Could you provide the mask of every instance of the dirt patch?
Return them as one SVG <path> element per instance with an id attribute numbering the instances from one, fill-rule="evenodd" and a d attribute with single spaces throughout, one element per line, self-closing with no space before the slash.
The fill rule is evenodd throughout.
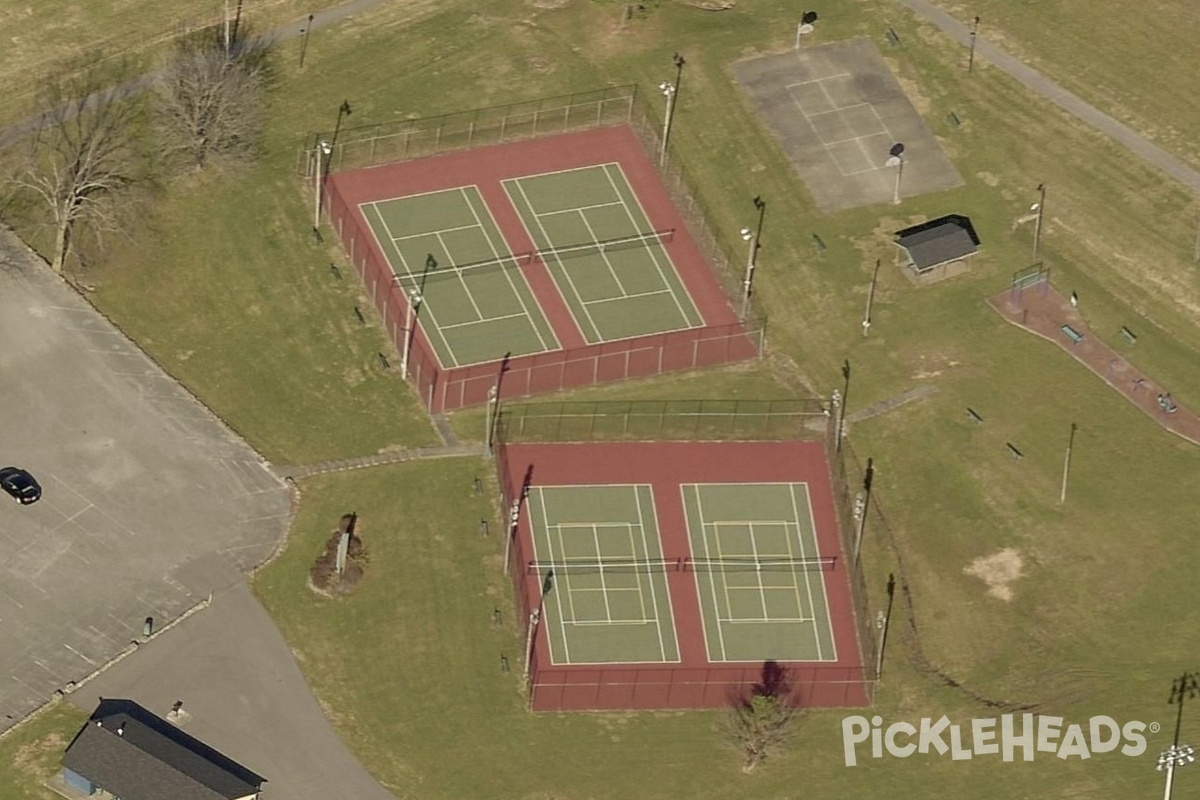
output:
<path id="1" fill-rule="evenodd" d="M 327 541 L 324 549 L 310 570 L 308 581 L 309 589 L 328 598 L 349 594 L 361 581 L 368 558 L 366 549 L 354 523 L 347 523 L 344 518 L 342 526 L 333 532 Z M 348 526 L 351 532 L 343 571 L 339 574 L 337 570 L 337 553 L 341 539 Z"/>
<path id="2" fill-rule="evenodd" d="M 1009 603 L 1013 598 L 1014 594 L 1010 584 L 1022 576 L 1023 561 L 1018 551 L 1013 548 L 1006 548 L 991 555 L 979 557 L 964 569 L 964 573 L 983 580 L 988 586 L 988 594 Z"/>

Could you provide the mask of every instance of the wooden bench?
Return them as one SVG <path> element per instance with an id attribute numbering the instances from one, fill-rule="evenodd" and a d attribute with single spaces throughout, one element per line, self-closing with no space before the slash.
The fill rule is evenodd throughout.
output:
<path id="1" fill-rule="evenodd" d="M 1133 345 L 1137 344 L 1137 337 L 1128 327 L 1122 326 L 1120 329 L 1121 336 L 1125 339 L 1128 344 Z"/>
<path id="2" fill-rule="evenodd" d="M 1065 336 L 1075 344 L 1079 344 L 1084 340 L 1084 336 L 1069 325 L 1063 325 L 1060 329 Z"/>

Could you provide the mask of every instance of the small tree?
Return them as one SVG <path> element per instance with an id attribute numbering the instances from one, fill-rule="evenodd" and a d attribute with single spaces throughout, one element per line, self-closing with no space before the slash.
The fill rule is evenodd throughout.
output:
<path id="1" fill-rule="evenodd" d="M 214 160 L 238 161 L 251 157 L 256 149 L 265 117 L 265 102 L 271 79 L 271 42 L 254 35 L 242 24 L 227 30 L 217 25 L 178 38 L 172 58 L 158 79 L 158 114 L 163 142 L 166 151 L 179 157 L 198 171 Z"/>
<path id="2" fill-rule="evenodd" d="M 752 688 L 748 697 L 738 697 L 733 701 L 727 723 L 727 731 L 733 744 L 743 756 L 743 771 L 750 772 L 791 737 L 798 711 L 788 703 L 789 689 L 784 668 L 773 660 L 764 663 L 762 680 Z"/>
<path id="3" fill-rule="evenodd" d="M 33 199 L 33 205 L 47 211 L 53 232 L 51 267 L 61 273 L 82 225 L 91 226 L 98 235 L 103 230 L 120 230 L 122 223 L 117 202 L 123 191 L 147 176 L 142 139 L 144 117 L 136 84 L 119 80 L 128 70 L 101 73 L 97 67 L 86 67 L 80 71 L 48 79 L 39 95 L 40 112 L 35 118 L 28 152 L 17 142 L 21 165 L 8 181 L 9 189 Z"/>

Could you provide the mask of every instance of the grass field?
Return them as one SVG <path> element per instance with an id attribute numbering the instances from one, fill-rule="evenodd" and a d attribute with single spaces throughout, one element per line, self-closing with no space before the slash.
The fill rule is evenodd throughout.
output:
<path id="1" fill-rule="evenodd" d="M 353 319 L 357 287 L 329 276 L 335 250 L 315 246 L 307 229 L 307 199 L 289 171 L 306 130 L 328 127 L 345 96 L 364 123 L 630 81 L 649 87 L 672 77 L 671 54 L 678 48 L 688 59 L 671 142 L 693 170 L 733 253 L 758 193 L 769 202 L 755 286 L 771 321 L 770 344 L 821 394 L 841 385 L 841 360 L 853 362 L 852 412 L 922 384 L 937 386 L 935 396 L 850 427 L 849 440 L 860 456 L 876 458 L 878 500 L 892 526 L 921 636 L 899 635 L 890 646 L 876 712 L 888 719 L 992 717 L 996 713 L 917 668 L 916 649 L 974 693 L 1082 721 L 1093 713 L 1170 724 L 1174 709 L 1165 704 L 1171 676 L 1194 663 L 1194 647 L 1176 632 L 1195 629 L 1200 613 L 1187 602 L 1200 554 L 1178 542 L 1191 522 L 1189 476 L 1200 473 L 1200 452 L 1169 437 L 1054 346 L 1008 326 L 981 303 L 1028 261 L 1030 231 L 1011 228 L 1044 181 L 1049 188 L 1043 251 L 1059 288 L 1077 291 L 1090 326 L 1105 332 L 1126 324 L 1140 333 L 1134 363 L 1173 388 L 1178 402 L 1199 407 L 1200 296 L 1191 259 L 1193 200 L 1118 149 L 989 68 L 964 80 L 961 50 L 890 3 L 861 0 L 849 16 L 823 15 L 819 38 L 880 34 L 886 20 L 906 44 L 884 55 L 967 179 L 962 189 L 904 203 L 821 217 L 727 75 L 731 59 L 791 45 L 795 4 L 766 0 L 718 13 L 654 2 L 645 17 L 620 28 L 621 4 L 574 1 L 549 9 L 509 0 L 479 5 L 451 0 L 413 21 L 393 7 L 365 15 L 327 35 L 304 76 L 289 73 L 274 104 L 269 159 L 248 174 L 178 186 L 148 232 L 91 275 L 99 304 L 273 459 L 303 461 L 432 440 L 432 433 L 400 381 L 373 368 L 383 336 Z M 293 543 L 258 585 L 334 721 L 365 764 L 401 798 L 795 797 L 801 780 L 807 797 L 952 794 L 976 798 L 1137 796 L 1162 789 L 1152 765 L 1168 734 L 1151 737 L 1148 755 L 1012 765 L 983 757 L 968 764 L 927 757 L 843 767 L 838 714 L 808 714 L 787 753 L 752 776 L 741 775 L 710 714 L 616 714 L 532 718 L 497 660 L 518 646 L 511 631 L 485 628 L 493 606 L 508 608 L 495 542 L 474 534 L 488 500 L 469 496 L 470 478 L 488 469 L 475 461 L 441 461 L 309 481 Z M 1191 110 L 1165 101 L 1200 79 L 1167 60 L 1189 7 L 1181 0 L 1137 19 L 1149 32 L 1126 41 L 1119 57 L 1051 56 L 1053 29 L 1085 41 L 1120 24 L 1110 15 L 1082 13 L 1083 3 L 1044 4 L 1008 35 L 1019 47 L 1068 71 L 1099 94 L 1146 99 L 1139 112 L 1189 131 Z M 970 275 L 919 290 L 890 267 L 890 231 L 947 211 L 971 214 L 984 246 Z M 302 581 L 329 521 L 353 500 L 363 516 L 372 569 L 359 594 L 338 604 L 310 598 Z M 733 369 L 571 393 L 573 397 L 725 395 L 775 383 L 771 373 Z M 1004 601 L 965 568 L 1009 547 L 1023 564 Z M 887 539 L 870 530 L 864 552 L 874 591 L 896 567 Z M 1080 424 L 1067 505 L 1057 505 L 1062 454 L 1071 421 Z M 884 258 L 869 340 L 859 326 L 875 258 Z M 1179 81 L 1149 79 L 1137 63 L 1158 64 Z M 454 420 L 466 436 L 483 425 L 467 411 Z M 988 420 L 976 427 L 964 417 L 969 404 Z M 1021 463 L 1006 456 L 1009 440 L 1026 451 Z M 943 120 L 952 109 L 965 123 L 952 132 Z M 1197 721 L 1184 718 L 1184 737 L 1196 737 Z M 829 245 L 821 254 L 810 246 L 815 232 Z"/>
<path id="2" fill-rule="evenodd" d="M 1120 0 L 1092 0 L 1056 3 L 1028 2 L 1014 3 L 1009 0 L 938 0 L 937 4 L 965 23 L 977 15 L 981 17 L 980 35 L 1049 74 L 1075 94 L 1149 136 L 1158 143 L 1200 167 L 1200 146 L 1192 132 L 1200 128 L 1200 111 L 1193 99 L 1200 88 L 1200 77 L 1192 70 L 1178 70 L 1179 58 L 1196 52 L 1194 32 L 1200 28 L 1200 6 L 1190 0 L 1146 0 L 1132 6 Z M 1114 58 L 1114 49 L 1123 55 Z"/>
<path id="3" fill-rule="evenodd" d="M 62 753 L 86 720 L 87 715 L 65 702 L 59 702 L 43 714 L 0 739 L 0 792 L 6 800 L 54 800 L 61 796 L 42 785 L 60 770 Z"/>

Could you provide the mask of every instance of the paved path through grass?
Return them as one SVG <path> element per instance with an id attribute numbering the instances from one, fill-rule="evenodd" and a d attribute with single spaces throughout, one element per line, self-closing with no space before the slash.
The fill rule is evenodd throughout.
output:
<path id="1" fill-rule="evenodd" d="M 1032 91 L 1044 97 L 1074 116 L 1123 145 L 1144 161 L 1162 170 L 1194 192 L 1200 192 L 1200 172 L 1126 125 L 1101 111 L 1032 68 L 980 37 L 976 44 L 976 54 L 998 67 Z M 960 44 L 969 46 L 970 30 L 966 24 L 957 20 L 928 0 L 896 0 L 901 4 L 935 25 Z"/>

